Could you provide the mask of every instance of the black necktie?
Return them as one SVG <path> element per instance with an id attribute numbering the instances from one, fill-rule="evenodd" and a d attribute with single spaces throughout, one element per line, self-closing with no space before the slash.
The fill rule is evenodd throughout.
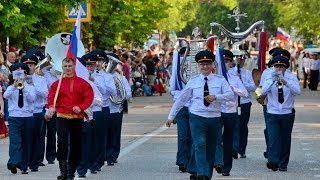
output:
<path id="1" fill-rule="evenodd" d="M 207 82 L 208 78 L 206 77 L 203 79 L 205 80 L 204 91 L 204 97 L 208 96 L 209 94 L 209 90 Z M 207 108 L 208 107 L 210 103 L 205 100 L 207 99 L 204 99 L 204 104 Z"/>
<path id="2" fill-rule="evenodd" d="M 24 105 L 23 104 L 23 94 L 22 89 L 19 89 L 19 94 L 18 101 L 18 105 L 21 109 Z"/>
<path id="3" fill-rule="evenodd" d="M 281 105 L 284 101 L 283 88 L 278 88 L 278 101 Z"/>

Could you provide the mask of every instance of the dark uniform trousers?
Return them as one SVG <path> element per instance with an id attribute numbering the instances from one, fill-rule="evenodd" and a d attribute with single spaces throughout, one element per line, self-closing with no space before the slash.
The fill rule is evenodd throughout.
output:
<path id="1" fill-rule="evenodd" d="M 39 144 L 40 148 L 40 157 L 39 162 L 43 162 L 45 156 L 47 161 L 50 162 L 56 161 L 55 160 L 57 155 L 56 152 L 56 117 L 54 116 L 48 121 L 44 120 L 44 122 L 41 131 L 41 135 Z M 47 139 L 47 143 L 45 143 L 45 138 Z"/>
<path id="2" fill-rule="evenodd" d="M 58 144 L 57 155 L 57 160 L 60 161 L 67 161 L 70 170 L 70 174 L 73 174 L 75 172 L 76 168 L 79 164 L 81 159 L 81 151 L 82 137 L 82 133 L 83 119 L 68 119 L 57 117 L 56 119 L 57 135 L 58 139 L 57 144 Z"/>
<path id="3" fill-rule="evenodd" d="M 23 171 L 27 171 L 28 170 L 28 166 L 30 163 L 31 156 L 32 150 L 32 143 L 34 135 L 34 120 L 33 116 L 31 117 L 10 117 L 10 115 L 8 119 L 9 127 L 9 142 L 10 140 L 9 149 L 9 159 L 7 164 L 9 168 L 9 166 L 13 166 L 17 167 Z"/>
<path id="4" fill-rule="evenodd" d="M 30 166 L 29 164 L 30 169 L 38 169 L 39 165 L 39 163 L 41 163 L 43 159 L 41 152 L 42 147 L 40 145 L 41 140 L 42 136 L 42 130 L 44 123 L 45 119 L 44 118 L 44 113 L 43 112 L 39 113 L 33 113 L 35 125 L 34 128 L 34 135 L 32 145 L 32 150 L 31 159 Z"/>

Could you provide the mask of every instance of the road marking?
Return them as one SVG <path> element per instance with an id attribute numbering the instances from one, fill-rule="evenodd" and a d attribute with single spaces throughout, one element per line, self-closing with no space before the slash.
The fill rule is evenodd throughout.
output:
<path id="1" fill-rule="evenodd" d="M 319 171 L 320 169 L 320 168 L 310 168 L 310 170 L 315 171 Z"/>
<path id="2" fill-rule="evenodd" d="M 309 151 L 313 149 L 307 148 L 301 148 L 305 151 Z"/>
<path id="3" fill-rule="evenodd" d="M 318 161 L 313 160 L 309 160 L 306 162 L 311 163 L 316 163 Z"/>
<path id="4" fill-rule="evenodd" d="M 120 155 L 119 153 L 119 158 L 117 159 L 119 159 L 126 155 L 144 143 L 149 140 L 154 136 L 155 136 L 168 129 L 164 124 L 163 126 L 162 126 L 154 131 L 150 133 L 145 135 L 141 138 L 140 138 L 129 145 L 122 149 L 121 150 Z"/>

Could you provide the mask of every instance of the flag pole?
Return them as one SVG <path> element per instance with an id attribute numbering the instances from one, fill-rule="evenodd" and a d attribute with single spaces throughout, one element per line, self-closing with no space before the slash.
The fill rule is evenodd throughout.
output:
<path id="1" fill-rule="evenodd" d="M 63 71 L 59 80 L 57 88 L 55 93 L 54 100 L 54 107 L 55 109 L 56 105 L 57 100 L 61 87 L 62 80 L 64 75 L 63 73 Z M 79 5 L 77 6 L 78 8 L 77 7 L 78 11 L 77 18 L 75 25 L 76 26 L 78 21 L 80 21 L 81 9 L 80 10 Z M 68 57 L 68 51 L 69 53 L 71 42 L 70 44 L 67 51 L 66 57 Z M 73 36 L 75 36 L 75 32 L 72 33 L 72 39 L 73 38 L 74 38 Z M 75 58 L 74 65 L 76 65 L 76 63 L 75 63 L 77 59 L 76 58 L 75 56 Z M 74 31 L 76 31 L 75 28 Z M 74 55 L 76 56 L 78 55 Z"/>
<path id="2" fill-rule="evenodd" d="M 64 74 L 62 73 L 60 78 L 58 84 L 55 94 L 54 99 L 53 107 L 56 108 L 56 104 L 58 96 L 61 86 L 61 84 L 63 77 Z"/>

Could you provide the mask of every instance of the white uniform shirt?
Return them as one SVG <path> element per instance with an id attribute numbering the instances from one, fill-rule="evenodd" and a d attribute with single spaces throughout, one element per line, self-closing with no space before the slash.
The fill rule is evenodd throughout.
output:
<path id="1" fill-rule="evenodd" d="M 47 101 L 48 91 L 48 87 L 46 86 L 47 82 L 45 78 L 36 74 L 33 74 L 32 77 L 32 81 L 35 88 L 35 94 L 36 98 L 34 102 L 34 113 L 40 113 L 43 111 L 43 107 L 44 107 Z"/>
<path id="2" fill-rule="evenodd" d="M 295 97 L 293 96 L 300 95 L 301 91 L 297 77 L 289 71 L 285 71 L 284 76 L 284 80 L 287 81 L 287 84 L 283 86 L 283 89 L 284 101 L 282 104 L 278 102 L 278 89 L 276 86 L 276 82 L 274 82 L 272 77 L 272 73 L 269 74 L 264 83 L 262 86 L 261 94 L 263 95 L 267 95 L 268 99 L 267 108 L 267 112 L 271 114 L 288 114 L 292 112 L 292 108 L 294 108 L 294 103 Z"/>
<path id="3" fill-rule="evenodd" d="M 311 59 L 306 57 L 305 56 L 302 60 L 302 67 L 305 68 L 306 73 L 309 73 L 310 71 L 310 67 Z"/>
<path id="4" fill-rule="evenodd" d="M 266 77 L 270 77 L 269 73 L 270 74 L 272 74 L 274 72 L 274 68 L 272 67 L 266 69 L 262 72 L 259 86 L 262 86 L 264 83 L 266 79 Z"/>
<path id="5" fill-rule="evenodd" d="M 91 81 L 89 81 L 90 84 L 93 90 L 94 94 L 94 99 L 92 104 L 90 108 L 91 108 L 92 112 L 95 112 L 102 111 L 103 99 L 102 95 L 99 90 L 97 86 Z"/>
<path id="6" fill-rule="evenodd" d="M 317 60 L 311 59 L 310 64 L 310 70 L 311 70 L 315 71 L 320 69 L 320 60 L 316 59 Z"/>
<path id="7" fill-rule="evenodd" d="M 5 97 L 8 101 L 8 106 L 9 116 L 12 117 L 29 117 L 33 116 L 35 95 L 35 87 L 26 83 L 24 83 L 24 87 L 22 91 L 23 93 L 23 105 L 24 105 L 21 109 L 18 105 L 19 90 L 13 85 L 10 85 L 4 93 L 4 99 Z"/>
<path id="8" fill-rule="evenodd" d="M 240 102 L 240 104 L 244 104 L 247 103 L 252 102 L 252 97 L 253 93 L 256 89 L 256 87 L 252 77 L 252 73 L 250 71 L 243 68 L 240 68 L 240 70 L 241 80 L 243 84 L 248 92 L 248 96 L 246 97 L 241 97 Z M 234 67 L 230 69 L 230 74 L 238 75 L 237 70 L 238 70 L 237 67 Z"/>
<path id="9" fill-rule="evenodd" d="M 49 90 L 51 86 L 55 81 L 59 80 L 59 79 L 48 71 L 43 71 L 45 70 L 41 71 L 45 74 L 44 75 L 43 77 L 46 79 L 46 83 Z"/>
<path id="10" fill-rule="evenodd" d="M 131 88 L 128 81 L 125 77 L 126 76 L 121 76 L 120 74 L 116 73 L 115 73 L 111 75 L 116 76 L 117 76 L 121 78 L 123 84 L 125 89 L 126 95 L 125 99 L 127 100 L 131 98 L 132 97 Z M 120 104 L 118 105 L 112 102 L 111 103 L 109 107 L 110 109 L 110 113 L 117 113 L 121 111 L 121 107 L 122 105 Z"/>
<path id="11" fill-rule="evenodd" d="M 116 89 L 115 85 L 114 80 L 111 74 L 108 73 L 101 70 L 100 69 L 99 73 L 95 72 L 92 75 L 93 79 L 94 77 L 94 82 L 97 87 L 102 95 L 103 99 L 103 107 L 107 107 L 110 106 L 111 102 L 109 98 L 111 96 L 117 95 L 116 94 Z"/>
<path id="12" fill-rule="evenodd" d="M 243 97 L 244 97 L 248 96 L 248 92 L 241 81 L 238 76 L 228 73 L 227 72 L 228 81 L 230 86 L 234 93 L 233 95 L 233 99 L 228 101 L 223 101 L 221 104 L 222 112 L 227 113 L 233 113 L 237 112 L 238 102 L 238 96 Z"/>
<path id="13" fill-rule="evenodd" d="M 228 100 L 232 100 L 233 96 L 233 92 L 230 87 L 228 83 L 223 76 L 212 74 L 206 77 L 208 78 L 207 82 L 209 90 L 209 95 L 216 95 L 216 101 L 212 102 L 207 108 L 204 104 L 204 87 L 205 83 L 204 76 L 201 74 L 191 78 L 188 82 L 186 86 L 181 94 L 172 107 L 168 117 L 169 120 L 173 120 L 176 115 L 187 102 L 190 101 L 189 111 L 194 114 L 199 116 L 206 117 L 221 117 L 221 102 Z"/>

